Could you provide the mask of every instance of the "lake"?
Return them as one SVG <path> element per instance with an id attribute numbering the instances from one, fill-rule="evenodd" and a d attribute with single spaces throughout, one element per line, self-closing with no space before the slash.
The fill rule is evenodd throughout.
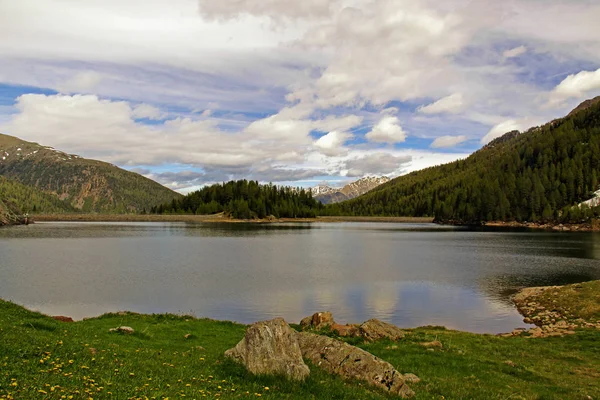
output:
<path id="1" fill-rule="evenodd" d="M 372 318 L 378 318 L 402 327 L 437 325 L 474 332 L 499 333 L 526 326 L 508 297 L 521 287 L 561 284 L 600 279 L 600 235 L 595 233 L 562 233 L 496 230 L 473 230 L 429 224 L 351 223 L 222 224 L 168 223 L 113 223 L 55 222 L 0 229 L 0 297 L 51 315 L 66 315 L 78 319 L 112 311 L 127 310 L 144 313 L 178 313 L 246 323 L 282 316 L 291 323 L 318 311 L 332 311 L 338 323 L 356 323 Z"/>

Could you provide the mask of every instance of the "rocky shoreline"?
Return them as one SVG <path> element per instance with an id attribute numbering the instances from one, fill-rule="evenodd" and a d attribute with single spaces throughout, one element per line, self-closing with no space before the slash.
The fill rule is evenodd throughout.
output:
<path id="1" fill-rule="evenodd" d="M 529 222 L 522 223 L 513 221 L 509 222 L 499 221 L 492 221 L 484 223 L 483 226 L 490 227 L 520 228 L 536 229 L 541 230 L 563 232 L 600 232 L 600 220 L 594 220 L 588 223 L 574 224 L 539 223 Z"/>
<path id="2" fill-rule="evenodd" d="M 524 334 L 530 337 L 542 337 L 561 336 L 574 334 L 576 329 L 585 328 L 600 329 L 600 281 L 587 282 L 561 286 L 538 287 L 524 288 L 512 298 L 519 312 L 524 316 L 524 322 L 536 325 L 536 327 L 528 329 L 517 329 L 512 332 L 500 336 L 518 336 Z"/>

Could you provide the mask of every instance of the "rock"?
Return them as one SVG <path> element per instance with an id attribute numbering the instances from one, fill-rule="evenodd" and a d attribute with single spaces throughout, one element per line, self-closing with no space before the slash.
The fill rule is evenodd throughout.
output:
<path id="1" fill-rule="evenodd" d="M 376 341 L 385 338 L 395 341 L 400 339 L 404 337 L 405 333 L 399 328 L 395 326 L 381 321 L 376 319 L 370 319 L 359 326 L 361 336 L 370 341 Z"/>
<path id="2" fill-rule="evenodd" d="M 301 320 L 300 325 L 302 329 L 314 329 L 318 330 L 337 325 L 334 320 L 333 316 L 331 312 L 318 312 L 310 316 L 305 318 Z"/>
<path id="3" fill-rule="evenodd" d="M 353 337 L 360 336 L 360 331 L 358 325 L 343 325 L 335 323 L 331 326 L 331 331 L 336 332 L 339 336 L 346 337 Z"/>
<path id="4" fill-rule="evenodd" d="M 317 366 L 330 373 L 336 374 L 345 379 L 355 379 L 364 381 L 371 385 L 381 388 L 387 391 L 405 398 L 412 396 L 414 392 L 407 386 L 402 375 L 390 364 L 361 349 L 343 342 L 328 337 L 300 331 L 297 335 L 299 345 L 303 356 Z"/>
<path id="5" fill-rule="evenodd" d="M 113 328 L 109 329 L 109 332 L 123 333 L 126 334 L 132 334 L 135 332 L 133 328 L 126 326 L 119 326 L 121 327 Z"/>
<path id="6" fill-rule="evenodd" d="M 440 348 L 440 349 L 444 347 L 443 346 L 441 342 L 437 340 L 433 340 L 435 341 L 427 342 L 423 342 L 419 344 L 424 347 L 429 349 Z"/>
<path id="7" fill-rule="evenodd" d="M 278 318 L 268 321 L 258 322 L 250 326 L 246 331 L 244 338 L 233 348 L 226 351 L 225 356 L 241 363 L 253 374 L 281 374 L 292 380 L 304 380 L 309 374 L 309 369 L 302 359 L 302 354 L 297 339 L 296 334 L 282 318 Z"/>
<path id="8" fill-rule="evenodd" d="M 65 322 L 70 322 L 68 323 L 74 322 L 72 318 L 71 317 L 63 316 L 53 316 L 52 318 L 58 321 Z"/>
<path id="9" fill-rule="evenodd" d="M 404 381 L 407 383 L 417 383 L 421 381 L 421 379 L 417 376 L 416 375 L 411 373 L 408 373 L 403 375 Z"/>

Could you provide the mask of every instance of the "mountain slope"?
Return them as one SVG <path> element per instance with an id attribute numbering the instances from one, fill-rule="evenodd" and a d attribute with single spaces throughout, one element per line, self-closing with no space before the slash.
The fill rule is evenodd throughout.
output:
<path id="1" fill-rule="evenodd" d="M 12 224 L 16 224 L 21 223 L 21 215 L 20 211 L 15 204 L 0 196 L 0 226 Z"/>
<path id="2" fill-rule="evenodd" d="M 7 202 L 20 205 L 20 210 L 24 213 L 46 212 L 47 213 L 74 212 L 75 210 L 68 202 L 60 200 L 57 196 L 43 192 L 33 187 L 24 185 L 16 181 L 10 180 L 3 176 L 0 176 L 0 198 Z"/>
<path id="3" fill-rule="evenodd" d="M 181 195 L 153 181 L 138 174 L 123 170 L 111 164 L 99 161 L 86 159 L 34 143 L 24 141 L 15 137 L 0 134 L 0 174 L 21 184 L 35 188 L 66 202 L 75 209 L 87 212 L 139 212 L 180 197 Z M 41 211 L 52 211 L 45 209 Z"/>
<path id="4" fill-rule="evenodd" d="M 573 206 L 592 197 L 598 188 L 600 172 L 600 103 L 589 100 L 568 116 L 540 127 L 533 128 L 525 133 L 510 132 L 503 137 L 499 138 L 464 160 L 412 173 L 395 179 L 358 198 L 326 208 L 327 214 L 370 215 L 434 216 L 438 221 L 452 221 L 466 223 L 495 220 L 538 221 L 580 221 L 593 215 L 594 211 Z"/>
<path id="5" fill-rule="evenodd" d="M 311 189 L 314 198 L 324 204 L 331 204 L 340 202 L 355 198 L 367 192 L 384 183 L 388 182 L 391 179 L 383 175 L 382 177 L 365 177 L 350 183 L 340 189 L 334 188 L 327 186 L 318 186 Z"/>

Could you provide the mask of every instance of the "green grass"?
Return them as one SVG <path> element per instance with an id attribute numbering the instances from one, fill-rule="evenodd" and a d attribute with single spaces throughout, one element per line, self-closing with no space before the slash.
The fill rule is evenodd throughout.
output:
<path id="1" fill-rule="evenodd" d="M 107 314 L 101 317 L 73 323 L 63 323 L 8 302 L 0 301 L 0 398 L 31 399 L 51 399 L 70 398 L 78 399 L 183 398 L 198 399 L 202 398 L 337 399 L 381 399 L 392 397 L 357 382 L 346 382 L 311 366 L 311 376 L 303 383 L 293 383 L 279 377 L 251 376 L 243 367 L 225 359 L 222 354 L 244 337 L 245 325 L 172 315 Z M 369 344 L 358 343 L 362 348 L 390 362 L 402 373 L 415 372 L 423 381 L 411 385 L 418 399 L 581 399 L 600 397 L 600 330 L 579 330 L 577 334 L 560 338 L 528 339 L 524 337 L 504 338 L 451 331 L 440 328 L 421 328 L 408 331 L 406 338 L 398 342 L 383 341 Z M 122 325 L 131 326 L 137 331 L 132 335 L 109 333 L 109 329 Z M 418 343 L 436 339 L 443 343 L 443 349 L 427 350 Z"/>
<path id="2" fill-rule="evenodd" d="M 567 285 L 554 289 L 545 291 L 529 301 L 535 301 L 548 310 L 553 310 L 569 321 L 575 320 L 579 318 L 589 322 L 600 322 L 600 280 Z"/>

